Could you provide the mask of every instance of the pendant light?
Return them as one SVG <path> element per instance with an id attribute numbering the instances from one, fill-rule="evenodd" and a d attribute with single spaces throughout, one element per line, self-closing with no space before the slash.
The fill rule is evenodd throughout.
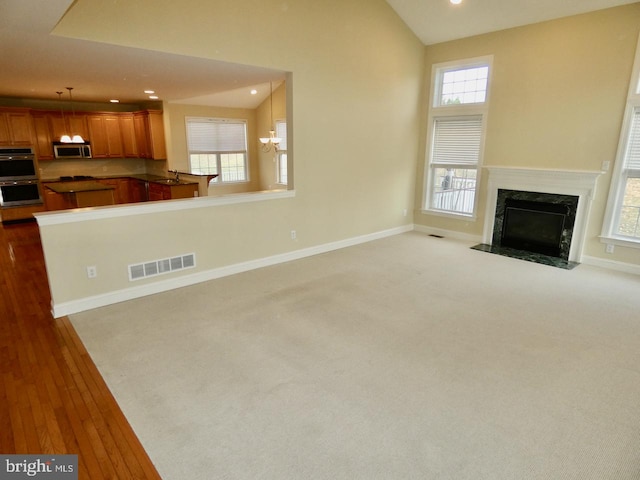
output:
<path id="1" fill-rule="evenodd" d="M 273 145 L 275 153 L 278 151 L 278 147 L 281 142 L 281 138 L 275 136 L 275 132 L 273 118 L 273 91 L 272 82 L 270 82 L 270 112 L 271 128 L 269 132 L 269 137 L 260 137 L 259 140 L 261 144 L 263 152 L 268 152 Z"/>
<path id="2" fill-rule="evenodd" d="M 60 142 L 65 143 L 85 143 L 84 139 L 78 134 L 70 135 L 66 134 L 61 137 Z M 73 105 L 72 95 L 71 90 L 72 92 L 73 87 L 65 87 L 69 91 L 70 103 L 71 105 L 73 118 L 75 119 L 75 113 Z M 63 124 L 64 122 L 64 113 L 63 115 Z M 60 93 L 62 92 L 57 92 Z"/>

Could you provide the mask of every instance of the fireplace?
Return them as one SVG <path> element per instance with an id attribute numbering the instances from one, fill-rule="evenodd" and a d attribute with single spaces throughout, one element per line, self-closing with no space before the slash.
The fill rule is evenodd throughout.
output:
<path id="1" fill-rule="evenodd" d="M 531 169 L 512 167 L 484 167 L 489 174 L 483 236 L 483 243 L 472 248 L 563 268 L 573 268 L 580 260 L 585 239 L 587 220 L 598 177 L 602 172 L 596 171 L 578 171 Z"/>
<path id="2" fill-rule="evenodd" d="M 579 200 L 578 196 L 498 189 L 492 245 L 511 248 L 519 250 L 568 260 L 576 213 Z"/>

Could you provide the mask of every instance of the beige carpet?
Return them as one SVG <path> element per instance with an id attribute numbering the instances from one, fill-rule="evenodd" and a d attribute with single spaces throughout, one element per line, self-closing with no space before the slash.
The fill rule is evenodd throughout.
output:
<path id="1" fill-rule="evenodd" d="M 535 479 L 640 480 L 640 278 L 582 265 L 571 272 L 468 249 L 472 245 L 412 232 L 346 249 L 71 316 L 71 320 L 164 479 L 385 479 L 522 480 Z"/>

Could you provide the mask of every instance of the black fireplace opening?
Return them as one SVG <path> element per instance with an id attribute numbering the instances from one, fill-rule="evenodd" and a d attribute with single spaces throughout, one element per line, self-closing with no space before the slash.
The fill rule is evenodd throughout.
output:
<path id="1" fill-rule="evenodd" d="M 570 213 L 570 208 L 564 204 L 552 203 L 506 198 L 504 206 L 504 216 L 500 242 L 502 246 L 555 257 L 562 257 L 562 240 Z"/>

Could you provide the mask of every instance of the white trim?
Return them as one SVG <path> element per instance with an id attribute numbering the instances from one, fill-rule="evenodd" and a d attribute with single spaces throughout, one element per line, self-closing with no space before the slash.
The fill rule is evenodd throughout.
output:
<path id="1" fill-rule="evenodd" d="M 476 244 L 481 242 L 482 238 L 481 236 L 477 235 L 468 234 L 456 231 L 437 228 L 417 224 L 413 226 L 415 231 L 431 235 L 438 235 L 446 238 L 463 241 L 469 243 Z"/>
<path id="2" fill-rule="evenodd" d="M 588 265 L 599 267 L 620 272 L 628 273 L 638 275 L 640 275 L 640 265 L 633 264 L 604 259 L 585 255 L 582 258 L 582 263 Z"/>
<path id="3" fill-rule="evenodd" d="M 485 166 L 489 173 L 487 196 L 483 234 L 483 243 L 492 244 L 493 231 L 498 189 L 504 189 L 578 196 L 579 200 L 569 256 L 570 261 L 580 262 L 582 253 L 591 203 L 595 194 L 597 178 L 604 172 L 595 171 L 544 169 L 536 169 L 512 167 Z"/>
<path id="4" fill-rule="evenodd" d="M 69 210 L 35 213 L 35 217 L 39 226 L 46 226 L 122 217 L 181 210 L 187 210 L 217 206 L 272 200 L 295 197 L 295 190 L 271 190 L 227 195 L 212 197 L 207 196 L 172 200 L 147 202 L 110 206 L 85 208 Z"/>
<path id="5" fill-rule="evenodd" d="M 257 259 L 228 266 L 216 268 L 192 274 L 131 287 L 107 293 L 56 304 L 52 300 L 52 314 L 56 318 L 116 303 L 171 290 L 264 267 L 299 259 L 399 234 L 414 230 L 414 225 L 407 225 L 347 239 L 276 255 Z"/>

